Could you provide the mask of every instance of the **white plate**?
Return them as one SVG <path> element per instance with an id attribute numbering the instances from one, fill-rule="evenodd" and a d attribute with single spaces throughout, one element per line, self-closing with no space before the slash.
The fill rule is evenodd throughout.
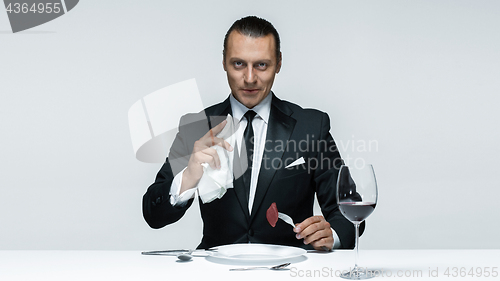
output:
<path id="1" fill-rule="evenodd" d="M 216 247 L 217 251 L 210 256 L 213 258 L 233 261 L 252 262 L 272 262 L 295 258 L 299 257 L 307 253 L 307 251 L 301 248 L 288 246 L 265 244 L 235 244 L 220 246 Z"/>

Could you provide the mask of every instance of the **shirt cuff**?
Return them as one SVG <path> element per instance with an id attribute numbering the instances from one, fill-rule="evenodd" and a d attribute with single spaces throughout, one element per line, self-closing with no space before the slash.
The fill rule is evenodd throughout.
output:
<path id="1" fill-rule="evenodd" d="M 339 249 L 341 246 L 340 240 L 336 232 L 333 228 L 331 228 L 334 241 L 333 248 L 331 249 Z"/>
<path id="2" fill-rule="evenodd" d="M 182 207 L 186 205 L 189 199 L 194 198 L 195 192 L 196 194 L 197 187 L 192 188 L 185 191 L 181 194 L 179 194 L 182 183 L 182 179 L 183 173 L 187 167 L 186 167 L 175 176 L 171 185 L 170 192 L 170 205 L 178 207 Z"/>

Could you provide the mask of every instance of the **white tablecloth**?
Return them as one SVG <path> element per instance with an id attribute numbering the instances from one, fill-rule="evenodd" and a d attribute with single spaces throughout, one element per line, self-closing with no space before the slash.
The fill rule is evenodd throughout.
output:
<path id="1" fill-rule="evenodd" d="M 256 281 L 312 278 L 324 280 L 333 279 L 341 279 L 336 275 L 354 265 L 354 251 L 340 250 L 329 253 L 308 252 L 304 257 L 291 264 L 289 270 L 281 271 L 260 270 L 256 271 L 228 271 L 239 266 L 213 262 L 201 257 L 196 257 L 190 262 L 178 262 L 175 256 L 151 256 L 141 255 L 140 251 L 0 251 L 0 281 L 21 280 L 157 280 L 176 280 L 172 278 L 188 277 L 184 280 L 252 280 Z M 500 250 L 360 250 L 360 267 L 378 270 L 379 276 L 375 279 L 408 280 L 500 280 Z M 476 276 L 482 271 L 482 277 Z M 484 277 L 488 273 L 490 277 Z"/>

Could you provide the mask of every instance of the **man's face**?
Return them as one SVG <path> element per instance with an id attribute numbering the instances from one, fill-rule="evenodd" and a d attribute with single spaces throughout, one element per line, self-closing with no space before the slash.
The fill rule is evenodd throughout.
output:
<path id="1" fill-rule="evenodd" d="M 234 97 L 248 108 L 252 108 L 261 102 L 269 93 L 273 84 L 275 76 L 280 71 L 281 63 L 281 53 L 279 63 L 277 63 L 275 51 L 275 41 L 271 33 L 264 37 L 254 38 L 243 35 L 236 31 L 232 31 L 229 36 L 227 42 L 225 58 L 223 61 L 223 67 L 227 74 L 228 82 Z"/>

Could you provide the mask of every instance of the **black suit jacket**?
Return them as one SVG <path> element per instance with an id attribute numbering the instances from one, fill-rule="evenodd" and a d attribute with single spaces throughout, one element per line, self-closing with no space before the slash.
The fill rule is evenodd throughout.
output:
<path id="1" fill-rule="evenodd" d="M 312 248 L 296 238 L 291 226 L 279 220 L 274 229 L 266 220 L 266 211 L 274 201 L 279 211 L 288 214 L 296 224 L 313 215 L 314 194 L 316 194 L 324 216 L 339 236 L 342 248 L 354 248 L 354 225 L 342 216 L 336 203 L 336 182 L 339 169 L 343 162 L 332 137 L 329 132 L 330 126 L 328 114 L 312 109 L 304 109 L 292 103 L 280 100 L 273 94 L 264 153 L 258 180 L 256 192 L 251 215 L 248 209 L 248 205 L 241 178 L 234 180 L 234 188 L 230 188 L 223 197 L 206 204 L 199 203 L 203 222 L 203 239 L 197 248 L 208 248 L 220 245 L 236 243 L 264 243 L 296 246 L 308 249 Z M 179 130 L 166 161 L 157 175 L 155 182 L 149 187 L 143 198 L 143 215 L 148 224 L 153 228 L 161 228 L 180 219 L 192 203 L 191 198 L 185 207 L 172 206 L 169 201 L 170 186 L 175 175 L 187 165 L 195 141 L 202 137 L 209 129 L 224 120 L 231 111 L 229 98 L 223 102 L 210 107 L 197 114 L 189 114 L 181 118 Z M 306 163 L 286 169 L 286 166 L 302 156 Z"/>

